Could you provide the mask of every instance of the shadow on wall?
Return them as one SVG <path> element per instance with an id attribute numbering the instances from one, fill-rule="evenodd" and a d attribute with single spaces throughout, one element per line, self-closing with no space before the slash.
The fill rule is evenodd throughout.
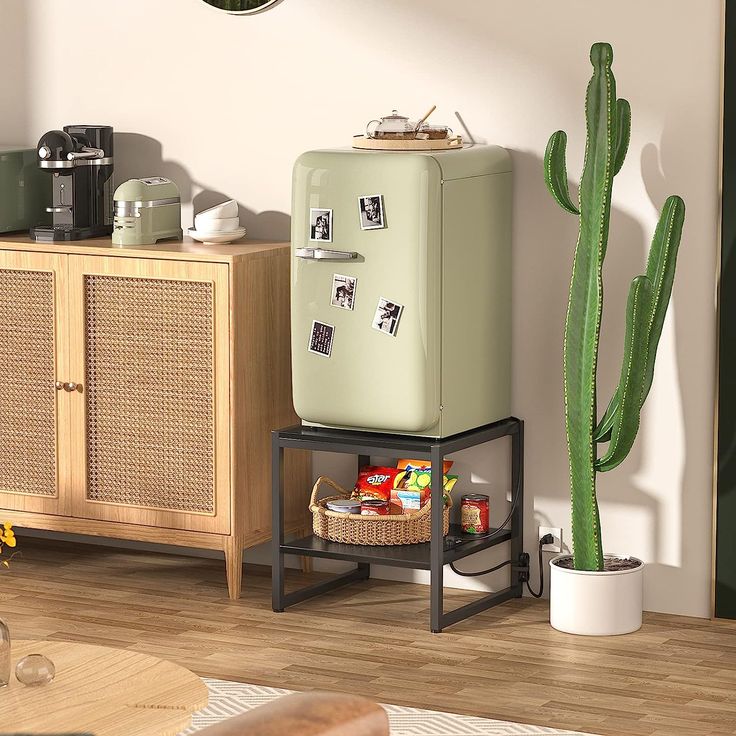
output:
<path id="1" fill-rule="evenodd" d="M 686 277 L 706 269 L 711 273 L 714 265 L 707 260 L 710 255 L 688 237 L 688 220 L 702 217 L 685 195 L 687 210 L 671 303 L 674 313 L 677 384 L 679 394 L 680 422 L 684 436 L 682 443 L 686 449 L 683 455 L 683 465 L 676 491 L 680 494 L 681 518 L 679 529 L 672 530 L 676 536 L 676 547 L 680 560 L 680 565 L 657 563 L 648 566 L 657 570 L 656 578 L 660 587 L 678 585 L 676 574 L 685 561 L 690 564 L 702 555 L 709 565 L 710 548 L 694 535 L 686 533 L 688 523 L 702 515 L 704 507 L 710 508 L 712 500 L 711 487 L 703 487 L 702 476 L 698 469 L 707 458 L 694 457 L 695 448 L 702 444 L 702 438 L 693 434 L 693 427 L 702 426 L 702 416 L 704 412 L 709 416 L 713 406 L 714 396 L 703 397 L 702 390 L 696 390 L 702 380 L 703 361 L 708 357 L 691 350 L 692 335 L 704 329 L 712 329 L 717 324 L 714 300 L 694 304 L 687 292 Z M 667 197 L 687 189 L 687 167 L 682 165 L 682 147 L 668 136 L 671 126 L 665 126 L 659 148 L 652 142 L 643 147 L 641 155 L 641 173 L 648 196 L 654 207 L 660 211 Z M 677 162 L 677 167 L 670 170 L 666 166 L 672 161 Z M 697 388 L 689 391 L 682 390 L 684 386 Z"/>
<path id="2" fill-rule="evenodd" d="M 150 176 L 163 176 L 175 182 L 179 188 L 183 206 L 191 203 L 194 214 L 231 198 L 228 194 L 212 189 L 206 184 L 193 179 L 188 169 L 177 161 L 163 158 L 163 146 L 158 140 L 141 134 L 115 131 L 115 182 L 122 183 L 128 179 Z M 287 241 L 290 237 L 290 218 L 287 214 L 275 211 L 255 212 L 242 203 L 238 202 L 240 220 L 242 225 L 247 228 L 247 237 L 253 239 L 270 239 Z M 184 223 L 185 232 L 188 225 Z"/>

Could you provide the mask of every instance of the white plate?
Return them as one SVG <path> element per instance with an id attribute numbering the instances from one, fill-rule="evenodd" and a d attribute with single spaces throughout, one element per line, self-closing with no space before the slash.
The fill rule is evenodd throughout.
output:
<path id="1" fill-rule="evenodd" d="M 196 240 L 206 244 L 220 244 L 233 242 L 244 237 L 246 233 L 246 228 L 242 227 L 236 230 L 228 232 L 209 232 L 198 231 L 194 228 L 189 228 L 188 232 L 189 236 Z"/>

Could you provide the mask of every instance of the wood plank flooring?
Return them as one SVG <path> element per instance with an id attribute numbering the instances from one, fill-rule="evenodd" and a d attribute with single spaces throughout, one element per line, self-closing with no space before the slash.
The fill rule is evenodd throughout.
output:
<path id="1" fill-rule="evenodd" d="M 546 604 L 518 599 L 433 636 L 428 630 L 428 589 L 423 586 L 373 580 L 315 599 L 276 615 L 270 609 L 270 570 L 256 567 L 246 569 L 242 599 L 228 601 L 223 563 L 214 560 L 21 538 L 20 553 L 0 579 L 0 614 L 8 620 L 14 638 L 65 639 L 128 648 L 165 657 L 206 676 L 300 690 L 319 689 L 362 693 L 379 701 L 603 734 L 640 736 L 703 736 L 736 734 L 736 624 L 648 613 L 643 630 L 623 638 L 578 638 L 555 632 L 548 626 Z M 469 602 L 476 594 L 448 592 L 448 606 Z M 292 582 L 304 583 L 309 577 L 294 571 Z"/>

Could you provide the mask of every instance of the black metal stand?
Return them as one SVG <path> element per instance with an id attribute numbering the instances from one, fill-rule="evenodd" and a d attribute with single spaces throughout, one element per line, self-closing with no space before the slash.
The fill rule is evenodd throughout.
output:
<path id="1" fill-rule="evenodd" d="M 512 564 L 511 586 L 449 612 L 444 611 L 443 571 L 445 565 L 504 542 L 511 542 L 511 560 L 516 564 L 523 550 L 523 464 L 524 422 L 512 417 L 483 427 L 442 439 L 412 437 L 297 426 L 272 432 L 273 542 L 272 599 L 273 611 L 282 612 L 289 606 L 356 581 L 369 578 L 371 563 L 430 571 L 430 629 L 438 634 L 446 627 L 522 594 L 523 570 Z M 382 546 L 337 544 L 312 535 L 285 543 L 283 521 L 284 499 L 283 478 L 285 448 L 354 454 L 358 456 L 358 467 L 369 464 L 371 456 L 407 457 L 430 460 L 433 469 L 431 487 L 431 541 L 425 544 Z M 509 528 L 487 537 L 463 534 L 459 525 L 451 525 L 449 537 L 443 538 L 443 460 L 446 455 L 501 438 L 511 436 L 511 492 L 516 501 Z M 284 588 L 284 558 L 288 554 L 357 562 L 357 568 L 327 581 L 286 594 Z"/>

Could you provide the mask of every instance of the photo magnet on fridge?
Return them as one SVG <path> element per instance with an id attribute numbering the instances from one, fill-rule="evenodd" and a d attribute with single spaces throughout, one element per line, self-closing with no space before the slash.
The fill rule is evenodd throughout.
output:
<path id="1" fill-rule="evenodd" d="M 359 197 L 358 201 L 359 205 L 360 225 L 362 230 L 382 229 L 386 227 L 385 222 L 383 202 L 383 195 L 369 195 Z"/>
<path id="2" fill-rule="evenodd" d="M 333 209 L 310 208 L 310 241 L 332 242 L 333 216 Z"/>
<path id="3" fill-rule="evenodd" d="M 403 306 L 395 302 L 380 297 L 377 308 L 374 316 L 372 325 L 374 329 L 392 336 L 396 336 L 399 321 L 403 311 Z"/>
<path id="4" fill-rule="evenodd" d="M 357 278 L 338 274 L 334 274 L 332 284 L 331 298 L 330 302 L 332 306 L 344 309 L 353 310 L 354 307 Z"/>
<path id="5" fill-rule="evenodd" d="M 331 356 L 335 327 L 331 325 L 314 320 L 312 326 L 308 349 L 310 352 L 327 357 Z"/>

